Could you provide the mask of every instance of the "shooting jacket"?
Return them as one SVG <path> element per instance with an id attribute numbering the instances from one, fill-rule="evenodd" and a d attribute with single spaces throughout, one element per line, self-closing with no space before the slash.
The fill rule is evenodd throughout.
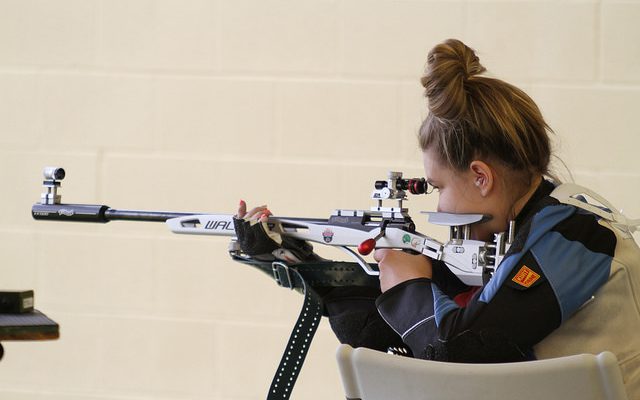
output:
<path id="1" fill-rule="evenodd" d="M 474 362 L 495 362 L 554 357 L 583 353 L 597 353 L 608 350 L 618 357 L 629 398 L 640 398 L 640 250 L 630 234 L 593 214 L 571 205 L 563 204 L 550 195 L 555 186 L 545 181 L 540 186 L 516 219 L 517 230 L 514 242 L 492 278 L 481 288 L 466 287 L 442 262 L 433 262 L 433 279 L 416 279 L 404 282 L 383 293 L 375 302 L 381 316 L 411 349 L 415 357 L 435 359 L 434 349 L 446 347 L 449 361 Z"/>

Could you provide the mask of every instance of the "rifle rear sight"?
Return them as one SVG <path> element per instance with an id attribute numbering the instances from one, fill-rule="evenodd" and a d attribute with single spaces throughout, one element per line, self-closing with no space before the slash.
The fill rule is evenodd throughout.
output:
<path id="1" fill-rule="evenodd" d="M 428 184 L 424 178 L 420 178 L 402 179 L 402 172 L 389 171 L 387 182 L 382 180 L 375 181 L 374 188 L 371 198 L 378 201 L 377 207 L 372 207 L 370 211 L 392 213 L 388 215 L 393 215 L 397 213 L 406 214 L 407 210 L 402 207 L 402 202 L 407 199 L 406 193 L 407 189 L 411 194 L 427 194 L 431 193 L 428 189 Z M 398 201 L 398 207 L 383 207 L 383 200 L 388 200 L 393 199 Z"/>
<path id="2" fill-rule="evenodd" d="M 395 190 L 408 190 L 412 194 L 428 194 L 432 192 L 428 190 L 428 184 L 424 178 L 413 178 L 409 179 L 397 179 L 395 182 Z M 380 180 L 375 182 L 374 186 L 376 190 L 381 190 L 389 186 L 389 182 Z"/>

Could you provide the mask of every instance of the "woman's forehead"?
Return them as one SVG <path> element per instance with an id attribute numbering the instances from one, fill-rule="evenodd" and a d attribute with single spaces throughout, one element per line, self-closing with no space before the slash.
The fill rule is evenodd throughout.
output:
<path id="1" fill-rule="evenodd" d="M 426 176 L 429 178 L 436 178 L 436 176 L 440 175 L 448 169 L 444 167 L 436 153 L 432 150 L 428 149 L 423 151 L 423 162 Z"/>
<path id="2" fill-rule="evenodd" d="M 440 156 L 434 151 L 428 149 L 423 152 L 423 164 L 426 178 L 431 183 L 439 184 L 440 186 L 447 182 L 456 181 L 462 177 L 461 172 L 457 171 L 442 161 Z"/>

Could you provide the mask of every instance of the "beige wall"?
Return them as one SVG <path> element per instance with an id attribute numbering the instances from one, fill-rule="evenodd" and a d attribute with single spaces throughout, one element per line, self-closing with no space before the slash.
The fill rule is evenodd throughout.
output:
<path id="1" fill-rule="evenodd" d="M 0 0 L 0 169 L 3 178 L 0 219 L 0 289 L 35 289 L 37 307 L 61 324 L 61 339 L 51 342 L 5 342 L 6 354 L 0 365 L 0 397 L 10 399 L 262 399 L 303 299 L 296 293 L 281 289 L 260 273 L 228 260 L 225 238 L 178 237 L 159 224 L 115 222 L 106 226 L 36 222 L 29 216 L 30 205 L 39 199 L 42 166 L 59 164 L 68 170 L 62 189 L 64 202 L 103 203 L 119 208 L 232 213 L 240 198 L 252 204 L 266 201 L 279 215 L 325 217 L 335 208 L 369 208 L 371 183 L 393 169 L 420 176 L 422 163 L 413 138 L 426 109 L 418 81 L 429 48 L 446 37 L 459 37 L 475 48 L 492 74 L 521 86 L 533 96 L 556 132 L 556 149 L 579 183 L 590 185 L 631 216 L 640 217 L 640 168 L 637 161 L 640 128 L 636 121 L 640 99 L 640 3 L 633 1 L 570 1 L 227 0 Z M 333 356 L 337 342 L 324 320 L 293 396 L 298 399 L 343 398 Z M 410 202 L 413 212 L 434 209 L 434 198 Z M 421 222 L 421 230 L 434 235 L 442 234 Z"/>

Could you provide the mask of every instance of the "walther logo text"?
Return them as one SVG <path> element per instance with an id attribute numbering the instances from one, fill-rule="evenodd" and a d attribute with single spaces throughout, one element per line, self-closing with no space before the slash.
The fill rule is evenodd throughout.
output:
<path id="1" fill-rule="evenodd" d="M 216 220 L 211 220 L 213 221 L 208 221 L 205 225 L 205 229 L 214 230 L 234 230 L 233 223 L 232 221 Z"/>

